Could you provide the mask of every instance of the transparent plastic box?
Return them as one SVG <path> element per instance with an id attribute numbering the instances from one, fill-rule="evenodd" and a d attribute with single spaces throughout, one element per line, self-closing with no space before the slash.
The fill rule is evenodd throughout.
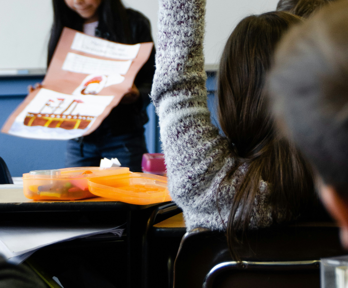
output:
<path id="1" fill-rule="evenodd" d="M 167 186 L 167 177 L 141 173 L 130 173 L 121 175 L 94 178 L 89 180 L 88 184 L 90 192 L 98 196 L 114 199 L 116 201 L 139 205 L 146 205 L 169 201 L 171 200 Z"/>
<path id="2" fill-rule="evenodd" d="M 96 196 L 89 192 L 88 183 L 88 179 L 95 177 L 125 174 L 130 173 L 129 168 L 119 167 L 106 168 L 92 167 L 80 167 L 76 168 L 70 168 L 51 170 L 42 170 L 32 171 L 29 173 L 23 174 L 23 188 L 24 194 L 27 198 L 35 200 L 75 200 L 93 197 Z"/>
<path id="3" fill-rule="evenodd" d="M 343 256 L 324 259 L 321 259 L 321 288 L 348 288 L 348 254 L 347 256 Z"/>

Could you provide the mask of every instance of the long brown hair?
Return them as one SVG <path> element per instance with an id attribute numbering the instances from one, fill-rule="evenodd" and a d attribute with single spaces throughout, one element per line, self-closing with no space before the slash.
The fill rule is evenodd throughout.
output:
<path id="1" fill-rule="evenodd" d="M 300 21 L 298 17 L 285 12 L 271 12 L 256 16 L 250 16 L 242 20 L 237 26 L 227 41 L 220 63 L 218 79 L 218 112 L 220 125 L 230 144 L 230 153 L 237 162 L 225 178 L 230 178 L 240 165 L 247 165 L 247 173 L 237 189 L 229 217 L 227 228 L 227 233 L 231 254 L 238 261 L 238 256 L 234 251 L 233 246 L 237 242 L 236 231 L 248 229 L 254 205 L 256 195 L 260 188 L 260 180 L 266 181 L 271 194 L 267 202 L 272 208 L 273 213 L 272 218 L 275 223 L 293 219 L 298 216 L 302 207 L 313 198 L 314 193 L 313 182 L 310 168 L 292 144 L 280 136 L 275 128 L 274 120 L 268 108 L 266 93 L 264 88 L 266 72 L 270 69 L 272 58 L 276 45 L 284 33 L 292 25 Z"/>

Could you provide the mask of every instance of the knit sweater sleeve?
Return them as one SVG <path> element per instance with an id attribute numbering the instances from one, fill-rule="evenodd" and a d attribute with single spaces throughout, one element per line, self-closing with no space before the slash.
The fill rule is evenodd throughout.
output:
<path id="1" fill-rule="evenodd" d="M 191 229 L 199 226 L 220 230 L 224 228 L 222 223 L 227 221 L 235 190 L 245 171 L 241 168 L 235 173 L 234 178 L 227 183 L 222 183 L 226 174 L 234 164 L 234 159 L 230 156 L 227 139 L 221 136 L 217 128 L 211 123 L 209 111 L 207 107 L 207 92 L 205 87 L 206 75 L 204 69 L 203 42 L 205 25 L 204 17 L 206 0 L 160 0 L 159 25 L 156 60 L 156 71 L 151 96 L 159 116 L 161 139 L 166 161 L 169 183 L 169 190 L 174 201 L 183 209 L 187 227 Z M 255 210 L 256 215 L 260 214 Z"/>

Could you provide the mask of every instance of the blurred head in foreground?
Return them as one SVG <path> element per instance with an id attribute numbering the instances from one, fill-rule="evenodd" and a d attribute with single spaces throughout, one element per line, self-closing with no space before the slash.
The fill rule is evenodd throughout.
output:
<path id="1" fill-rule="evenodd" d="M 336 1 L 338 0 L 280 0 L 277 5 L 277 11 L 285 11 L 300 17 L 307 18 L 314 12 L 316 12 L 320 9 L 327 5 Z"/>
<path id="2" fill-rule="evenodd" d="M 341 1 L 325 8 L 301 25 L 291 30 L 280 43 L 276 53 L 274 66 L 269 75 L 268 86 L 275 115 L 279 125 L 296 144 L 313 165 L 319 176 L 318 180 L 322 199 L 328 209 L 341 225 L 341 235 L 344 246 L 348 249 L 348 16 L 348 1 Z"/>
<path id="3" fill-rule="evenodd" d="M 278 5 L 277 3 L 276 11 L 280 11 L 289 12 L 296 6 L 299 1 L 300 0 L 279 0 Z"/>

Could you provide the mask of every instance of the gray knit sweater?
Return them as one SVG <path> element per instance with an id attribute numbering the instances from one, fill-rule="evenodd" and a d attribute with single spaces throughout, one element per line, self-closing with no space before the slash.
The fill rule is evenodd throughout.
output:
<path id="1" fill-rule="evenodd" d="M 230 211 L 238 183 L 243 179 L 247 166 L 243 165 L 237 170 L 231 179 L 223 182 L 223 178 L 235 163 L 229 152 L 227 139 L 219 135 L 219 130 L 210 122 L 210 114 L 207 107 L 206 75 L 204 69 L 203 42 L 205 23 L 205 0 L 160 0 L 159 23 L 159 30 L 156 60 L 156 70 L 151 96 L 159 116 L 161 138 L 166 161 L 171 197 L 183 210 L 188 231 L 199 226 L 215 230 L 224 230 L 223 221 L 227 224 Z M 265 202 L 269 194 L 266 183 L 261 180 L 259 192 L 255 198 L 251 221 L 250 228 L 264 227 L 272 225 L 271 208 Z"/>

